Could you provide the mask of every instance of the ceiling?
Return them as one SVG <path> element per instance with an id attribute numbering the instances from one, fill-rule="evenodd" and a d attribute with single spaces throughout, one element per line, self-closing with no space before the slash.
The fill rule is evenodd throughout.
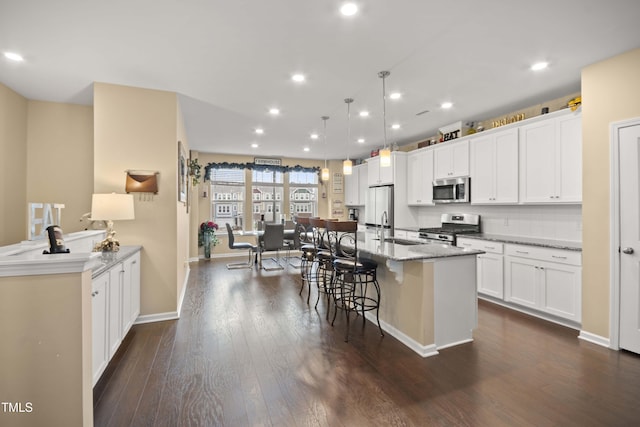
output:
<path id="1" fill-rule="evenodd" d="M 402 145 L 431 137 L 442 126 L 459 121 L 467 122 L 487 119 L 579 91 L 582 67 L 640 46 L 640 2 L 636 0 L 540 0 L 525 2 L 509 0 L 472 1 L 359 0 L 360 13 L 347 19 L 338 12 L 341 1 L 268 0 L 115 0 L 102 2 L 87 0 L 25 0 L 0 2 L 0 50 L 20 53 L 25 60 L 16 64 L 0 56 L 0 82 L 29 99 L 92 105 L 93 81 L 178 92 L 190 148 L 204 152 L 277 157 L 332 159 L 366 157 L 368 152 L 383 145 L 382 82 L 377 72 L 388 69 L 387 94 L 400 91 L 402 99 L 386 101 L 386 123 L 400 123 L 401 129 L 387 131 L 387 143 Z M 531 63 L 548 60 L 549 69 L 532 73 Z M 294 83 L 290 76 L 298 71 L 307 75 L 304 83 Z M 349 139 L 346 98 L 352 97 Z M 329 116 L 324 144 L 322 115 Z M 282 111 L 276 118 L 267 113 L 274 105 Z M 439 105 L 449 100 L 454 106 L 444 111 Z M 357 115 L 362 109 L 371 112 L 366 120 Z M 309 139 L 312 131 L 321 134 L 318 140 Z M 253 133 L 258 126 L 264 129 L 263 136 Z M 364 145 L 355 141 L 364 137 Z"/>

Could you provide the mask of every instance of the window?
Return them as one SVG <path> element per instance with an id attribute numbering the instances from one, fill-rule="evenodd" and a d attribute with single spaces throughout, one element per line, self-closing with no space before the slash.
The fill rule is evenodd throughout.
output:
<path id="1" fill-rule="evenodd" d="M 307 172 L 291 171 L 289 174 L 289 200 L 290 214 L 293 216 L 299 213 L 309 213 L 313 216 L 317 214 L 318 208 L 318 176 L 316 172 Z"/>
<path id="2" fill-rule="evenodd" d="M 282 205 L 284 197 L 283 176 L 282 172 L 270 170 L 252 170 L 252 197 L 253 209 L 252 207 L 254 229 L 257 221 L 263 220 L 267 222 L 279 222 L 284 218 L 283 213 Z"/>
<path id="3" fill-rule="evenodd" d="M 211 186 L 211 216 L 221 229 L 226 228 L 225 224 L 228 223 L 233 227 L 242 229 L 244 224 L 243 217 L 243 210 L 245 198 L 245 173 L 243 169 L 212 169 L 210 174 Z"/>

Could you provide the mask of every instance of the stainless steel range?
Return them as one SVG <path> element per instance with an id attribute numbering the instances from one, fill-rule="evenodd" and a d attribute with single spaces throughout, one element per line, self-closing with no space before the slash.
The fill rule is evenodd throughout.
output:
<path id="1" fill-rule="evenodd" d="M 465 234 L 480 233 L 480 215 L 470 214 L 441 214 L 441 226 L 433 228 L 421 228 L 419 231 L 421 238 L 426 239 L 432 242 L 438 242 L 451 245 L 456 245 L 456 235 Z"/>

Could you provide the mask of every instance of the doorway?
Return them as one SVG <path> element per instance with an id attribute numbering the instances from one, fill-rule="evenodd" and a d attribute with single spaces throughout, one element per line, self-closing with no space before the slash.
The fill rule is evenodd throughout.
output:
<path id="1" fill-rule="evenodd" d="M 611 269 L 612 273 L 611 312 L 611 346 L 616 349 L 624 349 L 640 354 L 640 180 L 640 118 L 612 124 L 611 129 L 612 150 L 611 171 L 612 192 L 611 197 Z"/>

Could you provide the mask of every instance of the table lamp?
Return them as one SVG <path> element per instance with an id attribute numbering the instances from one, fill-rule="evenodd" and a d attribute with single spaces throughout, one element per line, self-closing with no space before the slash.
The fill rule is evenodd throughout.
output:
<path id="1" fill-rule="evenodd" d="M 108 194 L 92 194 L 92 201 L 91 220 L 100 220 L 107 221 L 107 236 L 102 242 L 98 243 L 94 249 L 95 251 L 114 252 L 119 250 L 119 241 L 114 237 L 116 233 L 113 228 L 113 221 L 118 220 L 130 220 L 135 219 L 133 195 L 112 193 Z"/>

